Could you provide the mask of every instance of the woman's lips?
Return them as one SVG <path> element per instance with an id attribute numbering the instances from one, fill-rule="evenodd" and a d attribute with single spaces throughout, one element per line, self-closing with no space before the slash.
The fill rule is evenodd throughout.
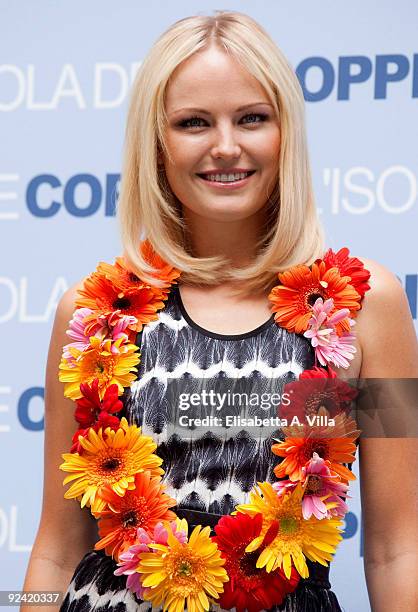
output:
<path id="1" fill-rule="evenodd" d="M 197 174 L 197 177 L 206 184 L 214 188 L 219 189 L 234 189 L 239 188 L 247 184 L 256 171 L 251 171 L 251 173 L 247 176 L 245 178 L 230 182 L 225 182 L 213 181 L 206 179 L 201 176 Z"/>

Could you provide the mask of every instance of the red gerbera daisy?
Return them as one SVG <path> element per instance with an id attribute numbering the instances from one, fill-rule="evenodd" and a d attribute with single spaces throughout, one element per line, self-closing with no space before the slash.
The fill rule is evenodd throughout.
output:
<path id="1" fill-rule="evenodd" d="M 313 368 L 305 370 L 300 374 L 299 379 L 322 378 L 330 378 L 332 379 L 337 378 L 337 374 L 328 364 L 327 368 L 315 366 Z"/>
<path id="2" fill-rule="evenodd" d="M 280 417 L 288 419 L 289 424 L 294 416 L 305 423 L 306 416 L 321 414 L 334 418 L 337 414 L 350 412 L 352 402 L 358 393 L 356 389 L 352 388 L 348 383 L 338 377 L 334 370 L 315 366 L 311 369 L 303 371 L 298 380 L 286 384 L 282 391 L 289 396 L 289 405 L 280 405 Z"/>
<path id="3" fill-rule="evenodd" d="M 77 453 L 81 455 L 84 453 L 84 449 L 79 440 L 79 436 L 86 437 L 91 427 L 97 432 L 98 432 L 101 427 L 103 431 L 109 427 L 115 431 L 119 428 L 120 424 L 119 418 L 108 413 L 102 410 L 97 417 L 97 421 L 93 425 L 83 428 L 78 429 L 73 436 L 72 441 L 72 446 L 70 450 L 71 453 Z"/>
<path id="4" fill-rule="evenodd" d="M 349 249 L 346 247 L 342 247 L 336 254 L 330 247 L 324 256 L 324 260 L 328 268 L 334 267 L 338 268 L 342 276 L 350 276 L 351 278 L 350 284 L 354 287 L 359 294 L 363 298 L 366 291 L 370 289 L 368 281 L 370 277 L 370 272 L 364 268 L 364 264 L 356 257 L 349 257 Z"/>
<path id="5" fill-rule="evenodd" d="M 99 386 L 99 379 L 95 378 L 91 384 L 85 383 L 80 383 L 80 391 L 84 396 L 76 401 L 77 407 L 75 411 L 75 418 L 81 427 L 85 428 L 94 424 L 98 418 L 101 412 L 112 414 L 119 412 L 123 407 L 123 403 L 118 397 L 118 386 L 115 384 L 110 385 L 106 390 L 102 399 L 100 399 L 98 388 Z M 101 419 L 103 422 L 103 415 Z"/>
<path id="6" fill-rule="evenodd" d="M 248 514 L 239 512 L 235 515 L 224 515 L 218 522 L 214 529 L 216 534 L 212 539 L 217 545 L 222 555 L 226 559 L 225 568 L 230 579 L 224 586 L 224 592 L 220 595 L 219 606 L 225 609 L 236 609 L 236 612 L 257 612 L 270 609 L 274 605 L 282 602 L 287 593 L 294 591 L 299 581 L 299 573 L 292 567 L 290 579 L 286 578 L 281 568 L 268 573 L 264 568 L 257 568 L 256 563 L 264 547 L 268 544 L 267 537 L 262 545 L 257 551 L 246 553 L 245 549 L 250 542 L 260 535 L 263 519 L 261 512 L 252 517 Z"/>

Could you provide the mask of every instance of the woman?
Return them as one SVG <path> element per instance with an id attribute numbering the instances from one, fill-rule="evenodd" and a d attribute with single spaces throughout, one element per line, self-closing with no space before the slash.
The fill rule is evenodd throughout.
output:
<path id="1" fill-rule="evenodd" d="M 160 292 L 160 316 L 145 317 L 135 342 L 141 350 L 137 381 L 126 385 L 122 414 L 154 439 L 164 463 L 166 491 L 177 503 L 176 514 L 192 524 L 210 524 L 211 517 L 230 514 L 236 505 L 246 506 L 250 489 L 260 480 L 271 481 L 277 458 L 249 433 L 242 451 L 239 434 L 233 439 L 230 458 L 219 467 L 215 459 L 223 457 L 227 443 L 208 428 L 186 443 L 177 430 L 169 437 L 164 390 L 168 380 L 203 379 L 210 369 L 214 385 L 222 378 L 241 378 L 247 370 L 259 379 L 293 380 L 313 366 L 313 348 L 307 337 L 275 323 L 287 319 L 274 299 L 277 274 L 302 263 L 310 266 L 324 257 L 323 235 L 316 214 L 305 136 L 303 95 L 294 73 L 276 45 L 256 22 L 242 13 L 217 11 L 215 17 L 199 16 L 179 20 L 160 37 L 147 56 L 134 83 L 126 131 L 126 151 L 118 213 L 121 224 L 125 262 L 129 263 L 131 282 L 144 281 Z M 58 307 L 51 340 L 46 375 L 45 458 L 45 483 L 42 516 L 26 577 L 25 588 L 65 591 L 63 610 L 150 610 L 152 604 L 127 588 L 122 556 L 118 566 L 103 543 L 92 551 L 99 538 L 95 519 L 79 504 L 63 500 L 61 476 L 57 469 L 74 431 L 72 392 L 63 400 L 61 383 L 57 381 L 58 366 L 64 370 L 61 354 L 68 341 L 66 332 L 76 299 L 79 307 L 91 305 L 101 290 L 95 279 L 88 287 L 83 281 L 66 292 Z M 361 474 L 366 576 L 372 610 L 379 612 L 417 609 L 418 600 L 413 569 L 418 563 L 416 503 L 417 448 L 413 440 L 369 438 L 360 440 Z M 406 296 L 394 274 L 378 263 L 363 258 L 355 264 L 360 272 L 370 271 L 370 286 L 356 314 L 355 346 L 344 367 L 333 368 L 341 378 L 397 377 L 412 378 L 418 375 L 418 347 Z M 340 611 L 323 565 L 309 560 L 309 578 L 288 576 L 288 592 L 272 610 Z M 126 309 L 124 292 L 112 308 Z M 147 246 L 138 250 L 138 236 L 146 236 Z M 92 495 L 92 509 L 100 510 L 97 496 Z M 84 451 L 75 437 L 72 450 Z M 65 471 L 71 471 L 71 458 L 67 457 Z"/>

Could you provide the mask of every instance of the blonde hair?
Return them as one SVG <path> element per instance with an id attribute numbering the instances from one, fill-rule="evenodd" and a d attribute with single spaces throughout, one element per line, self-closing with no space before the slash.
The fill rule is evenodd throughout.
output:
<path id="1" fill-rule="evenodd" d="M 120 192 L 117 211 L 125 257 L 134 272 L 148 283 L 161 286 L 152 275 L 155 271 L 144 259 L 139 248 L 140 240 L 146 238 L 165 261 L 181 270 L 181 282 L 204 285 L 211 285 L 227 280 L 242 286 L 238 293 L 261 291 L 271 287 L 277 280 L 277 273 L 299 263 L 310 264 L 324 254 L 324 234 L 316 212 L 306 136 L 304 99 L 300 84 L 290 64 L 266 31 L 248 15 L 233 11 L 216 11 L 214 16 L 192 16 L 178 20 L 157 39 L 141 65 L 132 87 L 126 127 L 124 156 Z M 209 46 L 212 41 L 241 63 L 264 87 L 279 119 L 280 133 L 280 158 L 275 187 L 266 205 L 268 220 L 264 234 L 257 244 L 257 256 L 252 264 L 244 268 L 231 268 L 229 260 L 221 255 L 214 257 L 195 257 L 188 249 L 186 231 L 180 204 L 169 186 L 164 170 L 157 162 L 158 154 L 167 150 L 164 135 L 167 120 L 164 104 L 165 91 L 171 74 L 186 59 Z"/>

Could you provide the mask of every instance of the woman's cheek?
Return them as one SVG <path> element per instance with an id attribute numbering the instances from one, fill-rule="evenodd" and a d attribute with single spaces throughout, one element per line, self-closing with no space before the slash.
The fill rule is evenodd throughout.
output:
<path id="1" fill-rule="evenodd" d="M 196 165 L 196 159 L 199 159 L 200 150 L 203 150 L 202 145 L 195 142 L 191 143 L 190 139 L 178 137 L 179 138 L 174 139 L 167 143 L 169 152 L 172 159 L 172 163 L 176 168 L 177 171 L 183 169 L 187 170 L 192 166 Z"/>
<path id="2" fill-rule="evenodd" d="M 259 149 L 262 154 L 271 159 L 272 156 L 278 156 L 280 147 L 280 135 L 277 130 L 273 130 L 270 132 L 265 132 L 259 140 L 258 143 Z"/>

